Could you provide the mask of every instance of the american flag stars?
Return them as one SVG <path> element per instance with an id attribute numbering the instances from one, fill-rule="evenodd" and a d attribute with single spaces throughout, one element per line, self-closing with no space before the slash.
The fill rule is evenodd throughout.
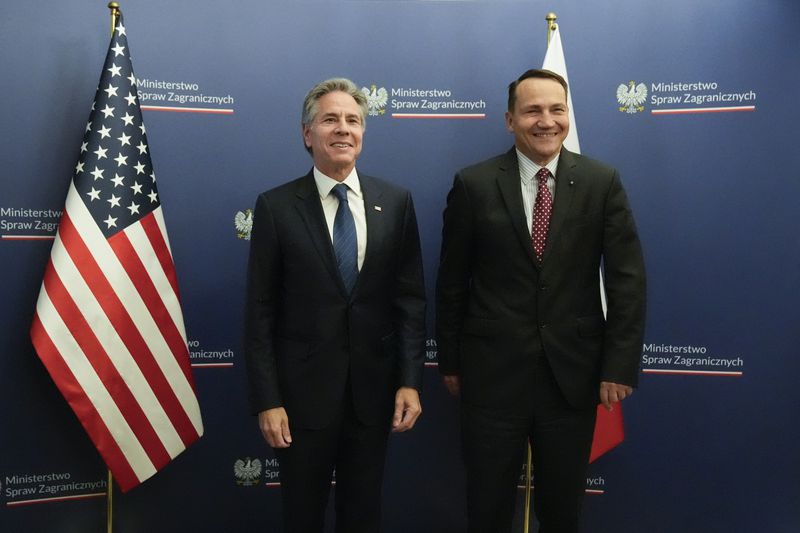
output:
<path id="1" fill-rule="evenodd" d="M 117 28 L 116 42 L 110 49 L 93 104 L 91 116 L 87 125 L 74 176 L 75 185 L 99 227 L 103 229 L 107 237 L 137 221 L 160 205 L 146 137 L 138 102 L 136 79 L 132 69 L 128 49 L 124 40 L 125 30 L 122 26 Z M 152 180 L 140 180 L 145 176 L 150 176 Z"/>

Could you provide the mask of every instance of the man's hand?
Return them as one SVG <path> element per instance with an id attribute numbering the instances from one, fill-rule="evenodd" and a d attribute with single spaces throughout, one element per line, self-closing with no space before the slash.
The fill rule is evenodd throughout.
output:
<path id="1" fill-rule="evenodd" d="M 259 412 L 258 417 L 259 426 L 264 437 L 268 444 L 273 448 L 285 448 L 289 447 L 292 441 L 289 426 L 287 413 L 283 407 L 279 407 Z"/>
<path id="2" fill-rule="evenodd" d="M 633 388 L 629 386 L 605 381 L 600 382 L 600 389 L 599 394 L 601 403 L 609 412 L 613 410 L 613 404 L 620 401 L 633 394 Z"/>
<path id="3" fill-rule="evenodd" d="M 397 390 L 395 401 L 395 408 L 392 423 L 392 432 L 403 432 L 411 429 L 422 412 L 418 391 L 411 387 L 402 387 Z"/>
<path id="4" fill-rule="evenodd" d="M 458 397 L 460 393 L 460 377 L 457 375 L 443 375 L 443 381 L 445 386 L 450 394 L 454 396 Z"/>

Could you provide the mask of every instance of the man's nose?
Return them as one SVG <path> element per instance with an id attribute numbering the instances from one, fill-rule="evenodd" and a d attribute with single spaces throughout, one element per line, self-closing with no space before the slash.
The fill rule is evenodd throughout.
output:
<path id="1" fill-rule="evenodd" d="M 334 131 L 335 133 L 344 135 L 350 133 L 350 130 L 349 125 L 346 120 L 342 119 L 342 120 L 337 121 L 335 130 Z"/>
<path id="2" fill-rule="evenodd" d="M 541 115 L 537 124 L 539 127 L 548 128 L 554 126 L 555 122 L 552 115 L 547 112 L 541 113 Z"/>

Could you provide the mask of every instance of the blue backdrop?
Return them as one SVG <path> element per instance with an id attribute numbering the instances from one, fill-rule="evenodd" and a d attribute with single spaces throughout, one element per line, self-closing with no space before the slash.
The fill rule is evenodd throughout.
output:
<path id="1" fill-rule="evenodd" d="M 546 49 L 545 13 L 558 11 L 582 152 L 619 167 L 640 228 L 649 276 L 649 310 L 640 389 L 625 403 L 626 443 L 591 465 L 585 509 L 586 532 L 795 532 L 800 530 L 800 394 L 797 389 L 800 312 L 796 303 L 800 286 L 800 152 L 797 148 L 800 4 L 738 0 L 677 0 L 660 4 L 627 0 L 610 3 L 518 1 L 141 1 L 122 4 L 154 163 L 178 273 L 206 435 L 153 479 L 114 500 L 115 532 L 229 531 L 279 531 L 278 468 L 247 410 L 241 336 L 247 240 L 238 236 L 233 217 L 252 207 L 257 193 L 305 173 L 312 165 L 301 141 L 299 119 L 302 96 L 317 80 L 340 75 L 390 94 L 382 114 L 369 118 L 360 168 L 410 188 L 417 206 L 429 293 L 432 298 L 445 197 L 456 169 L 506 150 L 513 143 L 503 124 L 506 84 L 527 68 L 540 66 Z M 15 1 L 0 4 L 0 173 L 0 261 L 4 283 L 0 284 L 0 527 L 1 531 L 105 532 L 105 467 L 33 351 L 27 334 L 48 254 L 108 44 L 109 18 L 104 2 L 72 1 L 46 4 Z M 455 532 L 465 530 L 464 476 L 460 464 L 456 402 L 446 395 L 435 368 L 435 341 L 430 338 L 422 419 L 413 433 L 392 437 L 387 466 L 384 514 L 385 532 Z M 648 101 L 630 113 L 616 100 L 619 84 L 644 84 Z M 260 476 L 245 480 L 234 475 L 234 462 L 251 459 L 261 464 Z M 398 113 L 475 113 L 477 118 L 398 117 Z"/>

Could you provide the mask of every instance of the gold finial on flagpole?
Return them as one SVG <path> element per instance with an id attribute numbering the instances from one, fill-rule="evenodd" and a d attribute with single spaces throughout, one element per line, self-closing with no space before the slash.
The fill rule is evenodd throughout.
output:
<path id="1" fill-rule="evenodd" d="M 556 24 L 557 17 L 555 13 L 551 12 L 546 15 L 545 19 L 546 19 L 547 23 L 548 32 L 547 35 L 547 42 L 549 46 L 552 34 L 557 28 L 557 22 Z"/>
<path id="2" fill-rule="evenodd" d="M 112 2 L 114 1 L 108 3 L 107 7 L 111 10 L 111 32 L 112 37 L 116 26 L 116 23 L 120 13 L 119 4 L 118 2 Z"/>

